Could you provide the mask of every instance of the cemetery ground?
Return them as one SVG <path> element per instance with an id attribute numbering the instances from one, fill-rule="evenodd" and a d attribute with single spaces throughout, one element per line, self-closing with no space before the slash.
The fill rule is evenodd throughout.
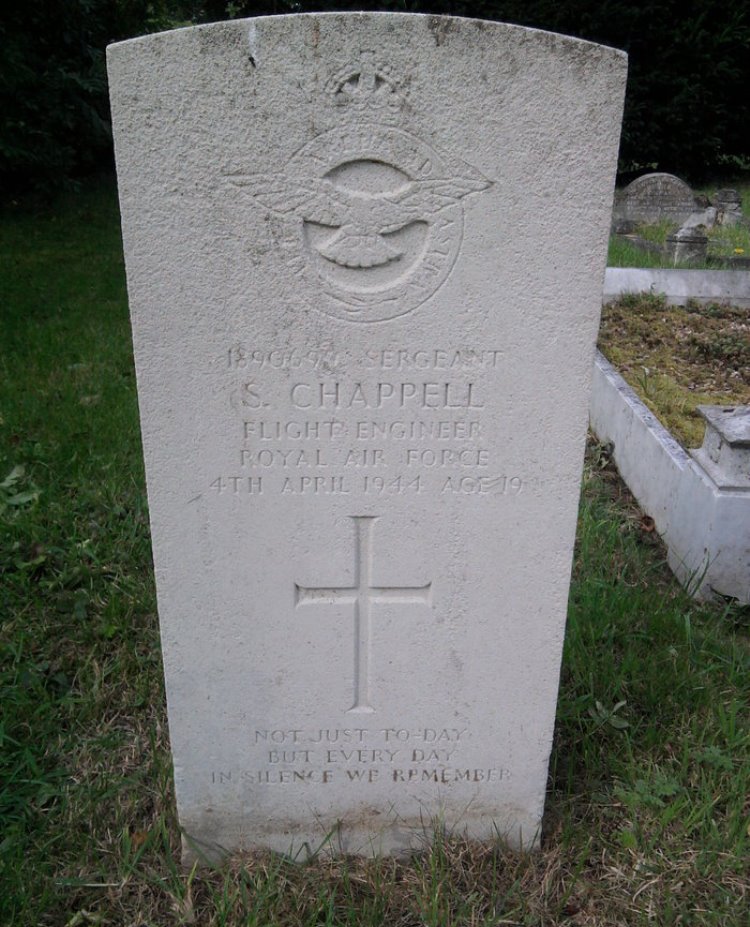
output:
<path id="1" fill-rule="evenodd" d="M 706 230 L 708 241 L 706 261 L 701 262 L 689 262 L 678 266 L 693 269 L 714 269 L 730 265 L 733 260 L 750 258 L 750 184 L 744 174 L 741 179 L 732 182 L 732 187 L 740 194 L 744 223 L 736 225 L 717 225 Z M 642 225 L 636 229 L 637 237 L 654 250 L 638 246 L 623 235 L 612 235 L 610 239 L 608 262 L 609 266 L 658 268 L 670 268 L 675 266 L 673 260 L 666 253 L 661 253 L 669 234 L 677 230 L 678 224 L 664 221 L 652 224 Z M 711 200 L 716 194 L 717 186 L 695 191 Z"/>
<path id="2" fill-rule="evenodd" d="M 67 198 L 49 212 L 11 206 L 0 218 L 0 293 L 3 350 L 0 383 L 0 562 L 2 610 L 0 657 L 0 923 L 20 925 L 343 925 L 398 927 L 473 925 L 738 925 L 746 921 L 750 898 L 750 645 L 748 611 L 730 604 L 706 606 L 690 600 L 670 577 L 659 542 L 630 501 L 602 449 L 592 445 L 587 456 L 564 659 L 541 852 L 524 858 L 491 844 L 471 845 L 456 834 L 439 834 L 432 849 L 400 861 L 330 859 L 325 852 L 336 838 L 323 839 L 313 862 L 300 865 L 263 853 L 235 860 L 220 870 L 181 871 L 173 797 L 134 378 L 116 203 L 111 184 Z"/>
<path id="3" fill-rule="evenodd" d="M 668 305 L 663 294 L 627 294 L 603 308 L 599 340 L 599 348 L 667 428 L 687 448 L 699 447 L 703 439 L 704 423 L 696 411 L 698 405 L 750 405 L 750 311 L 728 305 L 689 303 L 684 307 Z"/>

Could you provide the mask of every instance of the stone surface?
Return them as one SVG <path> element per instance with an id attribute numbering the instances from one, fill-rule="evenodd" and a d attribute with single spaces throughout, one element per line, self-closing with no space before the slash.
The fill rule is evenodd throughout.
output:
<path id="1" fill-rule="evenodd" d="M 698 411 L 713 431 L 725 442 L 732 447 L 741 448 L 750 447 L 750 408 L 746 406 L 699 406 Z"/>
<path id="2" fill-rule="evenodd" d="M 717 210 L 717 222 L 722 225 L 729 226 L 735 226 L 741 224 L 747 224 L 744 219 L 742 211 L 742 200 L 739 191 L 729 188 L 725 188 L 717 191 L 714 197 L 714 205 Z"/>
<path id="3" fill-rule="evenodd" d="M 595 334 L 597 330 L 625 75 L 625 55 L 588 43 L 507 25 L 421 16 L 349 14 L 254 19 L 185 30 L 121 43 L 109 49 L 109 73 L 177 798 L 187 858 L 254 846 L 301 854 L 323 845 L 354 853 L 394 852 L 421 845 L 437 819 L 453 830 L 532 848 L 539 837 L 557 693 Z"/>
<path id="4" fill-rule="evenodd" d="M 653 173 L 639 177 L 618 193 L 615 200 L 614 214 L 617 220 L 630 220 L 640 224 L 651 224 L 666 220 L 680 226 L 695 212 L 700 210 L 700 204 L 689 185 L 675 176 L 667 173 Z"/>
<path id="5" fill-rule="evenodd" d="M 717 224 L 718 218 L 718 211 L 714 206 L 709 206 L 702 210 L 692 213 L 682 224 L 682 229 L 690 229 L 700 227 L 705 229 L 712 228 Z"/>
<path id="6" fill-rule="evenodd" d="M 705 435 L 702 447 L 692 452 L 693 456 L 711 475 L 717 485 L 724 487 L 750 489 L 750 406 L 699 406 L 698 410 L 706 423 Z"/>
<path id="7" fill-rule="evenodd" d="M 705 261 L 708 247 L 708 238 L 705 234 L 702 226 L 688 226 L 679 229 L 676 233 L 667 236 L 665 246 L 666 251 L 673 261 L 675 265 L 693 262 L 698 263 Z"/>
<path id="8" fill-rule="evenodd" d="M 723 188 L 715 192 L 713 199 L 713 203 L 717 208 L 728 209 L 734 209 L 741 208 L 742 200 L 741 195 L 738 190 L 731 188 Z"/>
<path id="9" fill-rule="evenodd" d="M 699 270 L 608 267 L 605 274 L 603 298 L 606 303 L 625 293 L 651 292 L 664 294 L 669 305 L 685 305 L 689 299 L 702 303 L 723 302 L 740 307 L 750 308 L 750 272 L 739 270 Z"/>

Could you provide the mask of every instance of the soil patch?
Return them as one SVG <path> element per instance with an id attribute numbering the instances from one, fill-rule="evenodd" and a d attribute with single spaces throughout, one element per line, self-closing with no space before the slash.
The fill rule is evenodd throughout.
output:
<path id="1" fill-rule="evenodd" d="M 649 294 L 625 295 L 603 309 L 599 340 L 599 348 L 657 417 L 685 447 L 699 447 L 703 439 L 704 423 L 696 411 L 697 405 L 750 405 L 750 311 L 718 304 L 705 305 L 691 304 L 685 307 L 668 306 L 663 296 Z"/>

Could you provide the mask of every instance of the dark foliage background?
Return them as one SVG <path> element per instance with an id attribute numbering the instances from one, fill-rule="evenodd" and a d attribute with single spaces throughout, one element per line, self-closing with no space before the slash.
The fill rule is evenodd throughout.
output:
<path id="1" fill-rule="evenodd" d="M 382 0 L 374 3 L 214 0 L 6 0 L 0 18 L 0 184 L 4 199 L 26 189 L 49 190 L 93 171 L 112 167 L 104 52 L 108 42 L 177 26 L 244 16 L 323 10 L 367 9 L 472 16 L 522 24 L 573 35 L 625 49 L 631 57 L 620 160 L 621 171 L 657 168 L 674 172 L 694 182 L 750 166 L 750 109 L 747 102 L 750 83 L 750 5 L 744 0 L 483 0 L 471 4 L 457 0 Z"/>

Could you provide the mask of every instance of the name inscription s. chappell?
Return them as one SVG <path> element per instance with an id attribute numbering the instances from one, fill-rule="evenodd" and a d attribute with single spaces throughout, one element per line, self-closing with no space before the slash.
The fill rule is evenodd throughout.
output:
<path id="1" fill-rule="evenodd" d="M 513 497 L 524 491 L 524 475 L 508 470 L 495 458 L 487 446 L 483 416 L 491 384 L 482 380 L 501 366 L 504 351 L 493 349 L 371 349 L 352 359 L 326 343 L 314 349 L 250 349 L 238 343 L 227 350 L 225 364 L 233 376 L 230 388 L 230 407 L 241 416 L 237 454 L 225 472 L 213 475 L 207 484 L 212 495 L 251 499 L 264 495 L 343 495 L 386 496 L 431 494 L 435 495 Z M 352 367 L 361 375 L 346 375 Z"/>
<path id="2" fill-rule="evenodd" d="M 348 728 L 311 731 L 299 729 L 255 730 L 253 746 L 259 749 L 257 769 L 217 769 L 210 772 L 210 783 L 217 786 L 244 785 L 291 785 L 343 783 L 372 783 L 385 780 L 394 783 L 493 783 L 507 781 L 511 776 L 509 769 L 500 767 L 473 766 L 460 756 L 470 738 L 468 729 L 446 728 L 401 729 L 397 728 Z"/>

